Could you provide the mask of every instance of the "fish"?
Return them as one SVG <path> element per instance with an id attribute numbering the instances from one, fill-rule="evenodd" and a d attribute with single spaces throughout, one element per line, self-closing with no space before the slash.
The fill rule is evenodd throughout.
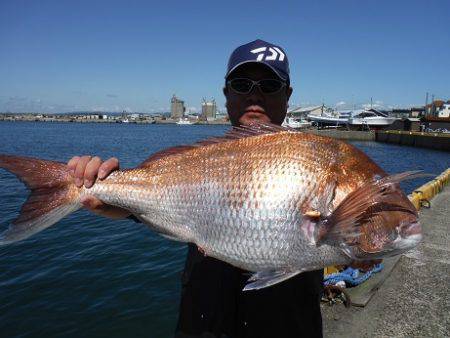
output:
<path id="1" fill-rule="evenodd" d="M 19 241 L 47 228 L 82 207 L 79 199 L 91 194 L 105 203 L 125 209 L 155 232 L 172 240 L 196 244 L 203 253 L 250 272 L 250 276 L 243 290 L 254 290 L 277 284 L 302 272 L 316 270 L 332 265 L 344 265 L 356 260 L 372 260 L 398 255 L 415 247 L 421 241 L 422 233 L 417 211 L 400 187 L 399 182 L 417 177 L 421 173 L 411 172 L 389 175 L 363 152 L 352 145 L 339 140 L 265 123 L 258 123 L 248 126 L 236 127 L 223 136 L 209 139 L 194 144 L 175 147 L 155 153 L 136 168 L 113 171 L 105 180 L 97 180 L 91 188 L 76 187 L 72 174 L 65 163 L 11 155 L 0 155 L 0 167 L 16 175 L 30 189 L 30 195 L 22 207 L 19 215 L 0 236 L 0 246 Z"/>

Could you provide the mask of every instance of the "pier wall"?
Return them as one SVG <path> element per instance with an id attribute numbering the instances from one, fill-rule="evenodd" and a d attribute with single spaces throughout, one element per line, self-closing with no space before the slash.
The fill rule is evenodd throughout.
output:
<path id="1" fill-rule="evenodd" d="M 438 133 L 419 132 L 397 131 L 377 131 L 375 135 L 375 140 L 378 142 L 392 143 L 396 144 L 420 147 L 422 147 L 439 150 L 450 151 L 450 134 Z"/>

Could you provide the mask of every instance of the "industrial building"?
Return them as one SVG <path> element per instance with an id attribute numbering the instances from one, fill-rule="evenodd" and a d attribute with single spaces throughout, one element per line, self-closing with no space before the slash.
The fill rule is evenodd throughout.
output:
<path id="1" fill-rule="evenodd" d="M 171 113 L 170 117 L 173 119 L 179 119 L 184 117 L 184 114 L 186 110 L 185 106 L 184 101 L 177 98 L 174 93 L 171 99 Z"/>
<path id="2" fill-rule="evenodd" d="M 207 100 L 203 99 L 202 106 L 202 111 L 200 119 L 204 121 L 208 120 L 212 120 L 216 119 L 217 111 L 217 105 L 214 99 L 210 101 L 205 101 Z"/>

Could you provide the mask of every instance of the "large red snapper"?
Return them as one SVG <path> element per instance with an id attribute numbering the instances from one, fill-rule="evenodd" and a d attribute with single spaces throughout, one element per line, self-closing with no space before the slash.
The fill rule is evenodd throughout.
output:
<path id="1" fill-rule="evenodd" d="M 0 238 L 0 245 L 24 239 L 50 226 L 81 207 L 80 196 L 93 195 L 106 203 L 126 209 L 158 233 L 175 240 L 195 243 L 205 254 L 253 272 L 245 289 L 257 289 L 277 283 L 303 271 L 313 270 L 336 264 L 346 264 L 353 260 L 364 260 L 396 255 L 416 246 L 422 237 L 416 209 L 399 187 L 398 181 L 415 175 L 411 173 L 389 176 L 362 152 L 351 145 L 334 139 L 294 131 L 271 125 L 259 125 L 235 129 L 223 138 L 216 138 L 191 146 L 176 147 L 155 154 L 137 168 L 117 171 L 104 180 L 99 180 L 89 189 L 76 187 L 66 165 L 57 162 L 14 156 L 0 155 L 0 167 L 14 173 L 32 190 L 18 217 Z"/>

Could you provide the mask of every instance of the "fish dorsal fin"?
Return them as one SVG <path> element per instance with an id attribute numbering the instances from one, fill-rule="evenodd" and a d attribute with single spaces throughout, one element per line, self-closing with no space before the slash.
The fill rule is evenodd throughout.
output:
<path id="1" fill-rule="evenodd" d="M 223 136 L 209 138 L 190 145 L 182 145 L 169 148 L 163 150 L 155 153 L 138 166 L 142 168 L 149 166 L 151 163 L 170 156 L 178 155 L 196 148 L 215 144 L 228 142 L 249 137 L 286 132 L 297 132 L 294 128 L 284 127 L 269 123 L 255 122 L 250 125 L 244 126 L 234 127 Z"/>

